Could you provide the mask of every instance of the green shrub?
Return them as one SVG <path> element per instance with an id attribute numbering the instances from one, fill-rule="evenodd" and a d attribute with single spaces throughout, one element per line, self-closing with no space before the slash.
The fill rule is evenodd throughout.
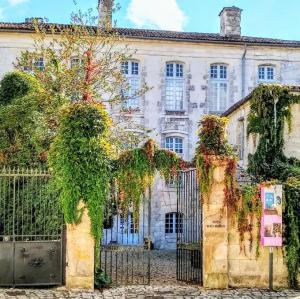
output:
<path id="1" fill-rule="evenodd" d="M 13 99 L 22 97 L 38 89 L 38 83 L 36 79 L 32 75 L 18 71 L 13 71 L 15 72 L 7 73 L 1 81 L 0 86 L 0 105 L 5 105 L 10 104 Z"/>
<path id="2" fill-rule="evenodd" d="M 95 288 L 97 289 L 101 289 L 110 287 L 112 284 L 112 280 L 110 276 L 101 269 L 99 268 L 97 269 L 96 269 L 94 277 Z"/>

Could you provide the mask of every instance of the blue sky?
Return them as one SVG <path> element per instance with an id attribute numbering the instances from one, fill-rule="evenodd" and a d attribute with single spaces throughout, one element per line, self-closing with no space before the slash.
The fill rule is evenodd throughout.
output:
<path id="1" fill-rule="evenodd" d="M 211 32 L 215 33 L 219 32 L 219 19 L 218 15 L 222 7 L 235 5 L 243 9 L 242 18 L 242 34 L 250 36 L 268 37 L 300 40 L 300 0 L 192 0 L 118 0 L 121 6 L 121 10 L 115 14 L 118 26 L 138 28 L 149 28 L 204 32 Z M 70 19 L 70 13 L 76 9 L 72 0 L 0 0 L 0 20 L 4 21 L 21 22 L 27 17 L 46 17 L 52 22 L 68 23 Z M 97 0 L 77 0 L 77 6 L 83 10 L 97 6 Z"/>

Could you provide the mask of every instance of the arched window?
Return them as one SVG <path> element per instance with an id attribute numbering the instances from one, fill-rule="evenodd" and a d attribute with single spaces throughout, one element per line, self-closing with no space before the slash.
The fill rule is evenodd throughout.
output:
<path id="1" fill-rule="evenodd" d="M 275 80 L 275 67 L 271 65 L 260 65 L 258 68 L 258 81 L 261 82 L 274 82 Z"/>
<path id="2" fill-rule="evenodd" d="M 227 66 L 223 64 L 212 64 L 210 67 L 210 91 L 209 108 L 210 112 L 222 113 L 223 112 L 227 109 L 228 103 L 228 73 Z"/>
<path id="3" fill-rule="evenodd" d="M 181 213 L 171 212 L 173 213 L 166 213 L 165 216 L 165 232 L 166 234 L 183 233 L 183 214 Z"/>
<path id="4" fill-rule="evenodd" d="M 140 98 L 138 95 L 138 93 L 140 89 L 140 67 L 139 62 L 134 60 L 129 60 L 131 61 L 126 61 L 122 62 L 121 67 L 122 74 L 124 75 L 127 81 L 128 85 L 129 85 L 127 90 L 123 92 L 125 100 L 124 100 L 123 104 L 123 108 L 128 109 L 135 109 L 139 108 L 140 102 Z"/>
<path id="5" fill-rule="evenodd" d="M 165 98 L 165 111 L 184 111 L 184 67 L 182 63 L 172 62 L 168 62 L 166 65 L 166 75 Z"/>
<path id="6" fill-rule="evenodd" d="M 172 136 L 168 137 L 166 137 L 165 142 L 165 148 L 171 151 L 175 152 L 181 156 L 183 156 L 183 138 Z"/>

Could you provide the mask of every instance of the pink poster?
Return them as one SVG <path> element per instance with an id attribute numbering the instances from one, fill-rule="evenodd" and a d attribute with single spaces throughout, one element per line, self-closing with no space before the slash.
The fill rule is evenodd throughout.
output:
<path id="1" fill-rule="evenodd" d="M 282 185 L 272 185 L 268 186 L 261 187 L 261 195 L 263 211 L 262 215 L 261 228 L 261 245 L 266 246 L 278 247 L 282 246 Z"/>

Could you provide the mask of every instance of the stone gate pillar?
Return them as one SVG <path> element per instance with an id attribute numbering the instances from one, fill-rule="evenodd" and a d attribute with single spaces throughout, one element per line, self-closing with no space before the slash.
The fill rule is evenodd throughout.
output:
<path id="1" fill-rule="evenodd" d="M 83 208 L 84 210 L 81 221 L 78 225 L 67 225 L 66 244 L 66 287 L 70 289 L 83 289 L 94 290 L 94 239 L 91 234 L 91 222 L 89 217 L 88 212 L 83 203 L 81 202 L 78 207 L 79 209 Z"/>
<path id="2" fill-rule="evenodd" d="M 202 194 L 203 228 L 203 286 L 207 288 L 228 288 L 229 281 L 228 276 L 228 232 L 227 207 L 224 207 L 224 197 L 225 175 L 226 161 L 216 159 L 212 159 L 215 168 L 213 174 L 213 184 L 210 193 L 206 196 Z"/>

